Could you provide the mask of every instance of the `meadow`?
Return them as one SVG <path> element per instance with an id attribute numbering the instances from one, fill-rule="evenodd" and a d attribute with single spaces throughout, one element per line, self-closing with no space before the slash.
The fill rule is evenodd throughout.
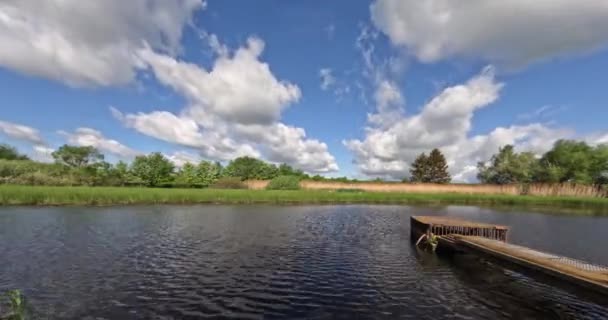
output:
<path id="1" fill-rule="evenodd" d="M 608 198 L 560 196 L 539 196 L 499 194 L 432 193 L 369 192 L 356 190 L 260 190 L 243 189 L 239 190 L 223 189 L 192 189 L 125 187 L 68 187 L 34 186 L 0 185 L 0 205 L 91 205 L 95 206 L 145 204 L 212 204 L 390 204 L 433 205 L 481 205 L 504 206 L 557 206 L 562 208 L 599 209 L 608 213 Z"/>

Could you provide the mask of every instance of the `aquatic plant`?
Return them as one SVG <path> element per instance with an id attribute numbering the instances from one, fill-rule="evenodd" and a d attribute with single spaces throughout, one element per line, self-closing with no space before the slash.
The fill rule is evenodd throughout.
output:
<path id="1" fill-rule="evenodd" d="M 0 313 L 0 320 L 26 320 L 26 315 L 25 300 L 22 294 L 19 290 L 11 290 L 6 293 L 6 297 L 8 298 L 8 305 L 9 309 L 8 313 L 4 314 Z"/>

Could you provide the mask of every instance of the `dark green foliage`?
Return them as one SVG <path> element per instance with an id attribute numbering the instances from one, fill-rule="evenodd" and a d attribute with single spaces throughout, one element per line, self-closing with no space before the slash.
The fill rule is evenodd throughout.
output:
<path id="1" fill-rule="evenodd" d="M 584 142 L 567 140 L 560 140 L 554 144 L 553 148 L 538 159 L 531 153 L 526 152 L 520 153 L 514 152 L 513 146 L 508 145 L 500 149 L 498 153 L 492 157 L 488 163 L 478 163 L 478 177 L 481 182 L 495 184 L 524 183 L 570 183 L 604 185 L 608 183 L 608 145 L 590 146 Z"/>
<path id="2" fill-rule="evenodd" d="M 13 147 L 6 144 L 0 144 L 0 159 L 11 160 L 29 160 L 29 158 L 25 155 L 19 154 L 16 148 Z"/>
<path id="3" fill-rule="evenodd" d="M 433 183 L 442 184 L 448 183 L 451 181 L 451 177 L 448 172 L 448 166 L 444 155 L 437 149 L 433 149 L 427 157 L 425 153 L 419 155 L 412 164 L 410 171 L 411 176 L 410 180 L 413 182 Z"/>
<path id="4" fill-rule="evenodd" d="M 561 140 L 556 142 L 552 150 L 546 153 L 540 160 L 540 169 L 538 173 L 538 180 L 546 182 L 568 182 L 586 184 L 601 184 L 605 182 L 605 173 L 608 172 L 608 145 L 601 145 L 596 147 L 592 147 L 583 142 L 567 140 Z"/>
<path id="5" fill-rule="evenodd" d="M 54 158 L 56 162 L 72 167 L 78 167 L 80 168 L 96 162 L 102 161 L 104 157 L 97 149 L 91 146 L 76 146 L 64 145 L 52 153 L 52 157 Z"/>
<path id="6" fill-rule="evenodd" d="M 285 176 L 279 176 L 272 179 L 269 183 L 266 188 L 268 190 L 300 190 L 300 179 L 296 176 L 283 175 Z"/>
<path id="7" fill-rule="evenodd" d="M 257 179 L 262 180 L 267 180 L 278 176 L 279 170 L 276 166 L 255 158 L 244 156 L 246 157 L 240 157 L 233 160 L 225 167 L 225 176 L 234 177 L 238 177 L 242 180 L 253 180 Z"/>
<path id="8" fill-rule="evenodd" d="M 451 177 L 448 171 L 448 166 L 445 158 L 443 154 L 437 149 L 433 149 L 427 158 L 429 171 L 429 183 L 445 184 L 451 182 Z"/>
<path id="9" fill-rule="evenodd" d="M 533 153 L 528 152 L 516 153 L 512 145 L 507 145 L 499 149 L 498 154 L 493 155 L 488 164 L 482 162 L 478 163 L 478 179 L 483 183 L 496 184 L 529 183 L 535 181 L 535 176 L 539 169 L 539 163 Z"/>
<path id="10" fill-rule="evenodd" d="M 247 189 L 247 185 L 238 177 L 223 177 L 214 182 L 210 187 L 216 189 Z"/>
<path id="11" fill-rule="evenodd" d="M 146 156 L 137 156 L 131 166 L 131 170 L 132 174 L 147 186 L 151 187 L 158 186 L 162 183 L 166 183 L 172 181 L 172 174 L 174 169 L 174 165 L 160 153 L 153 153 Z"/>
<path id="12" fill-rule="evenodd" d="M 429 178 L 428 158 L 425 153 L 421 153 L 423 154 L 418 155 L 414 162 L 412 164 L 410 170 L 410 176 L 411 174 L 410 180 L 413 182 L 428 182 Z"/>
<path id="13" fill-rule="evenodd" d="M 206 161 L 202 161 L 197 165 L 187 163 L 180 169 L 176 176 L 176 183 L 184 187 L 195 187 L 200 188 L 209 186 L 218 180 L 221 176 L 223 168 L 219 162 L 214 163 Z"/>

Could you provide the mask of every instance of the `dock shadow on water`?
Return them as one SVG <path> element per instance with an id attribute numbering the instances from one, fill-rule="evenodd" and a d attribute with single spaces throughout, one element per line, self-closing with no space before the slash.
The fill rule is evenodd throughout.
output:
<path id="1" fill-rule="evenodd" d="M 0 292 L 18 288 L 24 293 L 33 309 L 34 319 L 198 319 L 202 317 L 245 319 L 440 319 L 447 318 L 470 319 L 608 319 L 608 306 L 572 291 L 560 288 L 470 256 L 440 256 L 420 251 L 410 242 L 409 219 L 411 215 L 449 215 L 515 226 L 514 241 L 552 248 L 551 233 L 543 233 L 547 226 L 566 228 L 574 222 L 589 228 L 559 235 L 584 240 L 584 234 L 592 234 L 592 240 L 606 242 L 608 218 L 566 218 L 532 213 L 505 213 L 471 207 L 432 208 L 397 206 L 353 206 L 142 206 L 99 208 L 0 208 Z M 604 250 L 590 251 L 583 256 L 601 264 L 606 259 Z M 567 254 L 573 248 L 565 248 L 554 253 Z M 538 232 L 522 232 L 524 226 Z"/>

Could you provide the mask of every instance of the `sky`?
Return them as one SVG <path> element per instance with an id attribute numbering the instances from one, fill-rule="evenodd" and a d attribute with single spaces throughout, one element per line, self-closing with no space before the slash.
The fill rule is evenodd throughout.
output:
<path id="1" fill-rule="evenodd" d="M 401 179 L 408 176 L 409 165 L 418 154 L 439 148 L 446 156 L 454 182 L 476 182 L 476 163 L 487 160 L 502 146 L 513 143 L 517 150 L 543 154 L 558 139 L 580 139 L 592 144 L 608 143 L 608 3 L 604 0 L 487 1 L 411 0 L 272 1 L 200 0 L 115 0 L 93 1 L 63 0 L 7 0 L 0 2 L 0 85 L 3 102 L 0 107 L 0 142 L 13 145 L 38 161 L 51 161 L 50 153 L 63 144 L 95 146 L 113 163 L 158 150 L 178 165 L 205 160 L 226 162 L 240 156 L 251 156 L 275 163 L 286 163 L 312 174 L 366 178 Z"/>

